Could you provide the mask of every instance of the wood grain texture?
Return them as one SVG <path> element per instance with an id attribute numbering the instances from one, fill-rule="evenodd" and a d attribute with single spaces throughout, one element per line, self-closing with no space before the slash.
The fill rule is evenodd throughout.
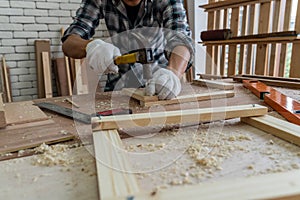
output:
<path id="1" fill-rule="evenodd" d="M 290 68 L 289 76 L 292 77 L 296 78 L 300 78 L 300 72 L 299 68 L 300 60 L 300 45 L 298 42 L 297 44 L 293 44 L 292 51 L 291 63 Z M 300 4 L 298 1 L 297 11 L 296 16 L 295 29 L 297 32 L 298 34 L 300 31 Z"/>
<path id="2" fill-rule="evenodd" d="M 52 93 L 52 83 L 51 74 L 50 65 L 49 52 L 42 52 L 42 57 L 43 73 L 44 80 L 45 92 L 45 97 L 47 98 L 51 98 L 53 96 Z"/>
<path id="3" fill-rule="evenodd" d="M 300 146 L 300 134 L 299 129 L 300 131 L 300 126 L 280 119 L 267 115 L 263 116 L 257 117 L 251 117 L 241 118 L 241 121 L 266 132 L 282 139 L 297 145 Z"/>
<path id="4" fill-rule="evenodd" d="M 145 107 L 149 107 L 155 105 L 165 105 L 176 104 L 192 102 L 199 101 L 212 100 L 210 99 L 228 98 L 232 97 L 235 95 L 234 91 L 219 91 L 206 93 L 198 94 L 186 95 L 178 96 L 177 98 L 168 100 L 158 100 L 158 96 L 144 96 L 144 90 L 137 89 L 131 88 L 125 88 L 123 95 L 124 94 L 140 101 L 140 105 L 144 106 Z M 223 88 L 226 87 L 230 87 L 230 85 L 228 86 L 223 86 Z M 221 83 L 220 85 L 219 83 L 219 87 L 222 87 Z M 215 84 L 215 87 L 217 87 L 217 84 Z M 209 87 L 209 83 L 207 86 Z"/>
<path id="5" fill-rule="evenodd" d="M 50 55 L 50 41 L 48 40 L 36 40 L 35 43 L 35 52 L 36 58 L 37 76 L 37 82 L 38 94 L 38 98 L 44 98 L 45 96 L 45 92 L 44 87 L 45 89 L 44 82 L 43 70 L 42 57 L 42 52 L 48 52 Z"/>
<path id="6" fill-rule="evenodd" d="M 154 195 L 149 192 L 146 192 L 134 195 L 134 200 L 149 199 L 154 199 L 167 200 L 171 199 L 178 200 L 185 199 L 194 200 L 198 200 L 200 196 L 201 199 L 212 200 L 226 199 L 235 200 L 257 199 L 288 200 L 295 200 L 300 198 L 300 170 L 293 170 L 295 171 L 277 173 L 273 174 L 263 175 L 241 178 L 236 178 L 228 180 L 216 181 L 211 182 L 198 185 L 189 186 L 183 187 L 177 187 L 159 191 Z M 114 198 L 117 199 L 125 199 L 129 196 L 124 196 L 121 198 Z"/>
<path id="7" fill-rule="evenodd" d="M 6 93 L 7 101 L 8 102 L 12 102 L 12 97 L 11 90 L 10 79 L 8 73 L 8 71 L 5 58 L 6 57 L 2 56 L 2 65 L 3 71 L 4 85 Z"/>
<path id="8" fill-rule="evenodd" d="M 0 128 L 2 128 L 6 126 L 6 116 L 3 102 L 2 97 L 2 93 L 0 93 Z"/>
<path id="9" fill-rule="evenodd" d="M 115 130 L 111 130 L 107 131 L 99 131 L 93 132 L 94 148 L 96 161 L 99 193 L 100 199 L 106 199 L 120 197 L 124 196 L 128 196 L 139 192 L 139 185 L 135 176 L 132 172 L 129 161 L 126 156 L 126 151 L 123 149 L 122 142 L 117 131 Z"/>
<path id="10" fill-rule="evenodd" d="M 23 102 L 19 102 L 7 103 L 4 108 L 6 113 L 7 125 L 16 124 L 22 124 L 32 122 L 41 121 L 49 119 L 47 115 L 38 107 L 33 105 L 33 101 L 25 101 Z"/>
<path id="11" fill-rule="evenodd" d="M 234 89 L 234 85 L 233 84 L 220 81 L 208 80 L 201 79 L 197 79 L 193 81 L 193 84 L 206 87 L 211 88 L 215 88 L 225 90 L 232 90 Z"/>
<path id="12" fill-rule="evenodd" d="M 39 123 L 39 125 L 30 127 L 28 125 L 32 123 L 19 125 L 15 125 L 19 128 L 11 128 L 10 129 L 8 125 L 4 130 L 0 131 L 0 138 L 1 136 L 0 145 L 0 154 L 15 152 L 21 150 L 37 147 L 43 143 L 50 144 L 66 141 L 76 138 L 73 134 L 66 132 L 61 132 L 62 128 L 58 126 L 54 126 L 54 122 L 47 122 L 47 124 L 43 124 Z M 26 128 L 26 131 L 23 129 Z"/>
<path id="13" fill-rule="evenodd" d="M 185 123 L 189 123 L 212 122 L 210 121 L 229 119 L 239 117 L 261 116 L 267 114 L 267 107 L 262 106 L 258 105 L 242 105 L 240 106 L 220 107 L 197 109 L 159 112 L 143 113 L 127 115 L 117 116 L 109 116 L 100 118 L 93 118 L 92 123 L 93 131 L 114 129 L 125 128 L 142 127 L 160 125 L 181 124 Z"/>
<path id="14" fill-rule="evenodd" d="M 236 67 L 237 51 L 237 45 L 233 44 L 230 44 L 229 46 L 228 63 L 228 69 L 227 74 L 228 76 L 235 75 L 236 71 Z M 234 37 L 238 35 L 239 21 L 239 7 L 235 8 L 232 9 L 230 24 L 230 28 L 232 31 L 232 36 Z"/>

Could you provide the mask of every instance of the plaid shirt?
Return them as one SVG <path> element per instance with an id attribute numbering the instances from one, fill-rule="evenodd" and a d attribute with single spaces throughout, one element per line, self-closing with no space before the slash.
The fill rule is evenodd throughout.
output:
<path id="1" fill-rule="evenodd" d="M 89 39 L 95 34 L 95 29 L 99 24 L 99 19 L 104 19 L 108 30 L 111 37 L 109 41 L 119 48 L 122 54 L 141 48 L 152 48 L 154 51 L 154 56 L 156 61 L 153 65 L 153 71 L 160 67 L 166 67 L 168 63 L 168 57 L 175 46 L 182 45 L 188 47 L 192 56 L 194 55 L 194 47 L 191 37 L 191 32 L 186 19 L 186 14 L 183 5 L 182 0 L 142 0 L 142 2 L 135 23 L 132 25 L 127 17 L 127 12 L 122 0 L 82 0 L 81 5 L 77 12 L 73 22 L 65 32 L 62 41 L 66 39 L 68 35 L 73 34 L 79 35 L 84 39 Z M 109 81 L 114 82 L 120 79 L 122 74 L 128 74 L 122 77 L 123 80 L 117 88 L 121 88 L 130 85 L 129 82 L 137 82 L 142 86 L 145 82 L 142 76 L 142 68 L 141 64 L 136 64 L 129 67 L 124 66 L 120 71 L 120 76 L 110 75 Z M 133 81 L 132 72 L 136 78 L 137 79 Z M 130 73 L 127 70 L 132 69 Z"/>

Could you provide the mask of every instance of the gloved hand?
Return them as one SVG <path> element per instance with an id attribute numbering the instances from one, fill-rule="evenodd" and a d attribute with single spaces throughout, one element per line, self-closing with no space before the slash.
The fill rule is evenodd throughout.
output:
<path id="1" fill-rule="evenodd" d="M 175 73 L 170 70 L 162 68 L 159 68 L 153 75 L 153 77 L 149 82 L 145 89 L 146 95 L 151 96 L 155 94 L 157 94 L 159 99 L 161 100 L 174 98 L 180 93 L 181 89 L 181 84 L 180 80 L 175 74 Z"/>
<path id="2" fill-rule="evenodd" d="M 93 69 L 100 73 L 118 73 L 118 66 L 115 65 L 113 60 L 116 56 L 120 56 L 120 50 L 112 44 L 103 41 L 103 40 L 99 39 L 95 39 L 87 44 L 86 49 L 86 54 L 87 64 Z"/>

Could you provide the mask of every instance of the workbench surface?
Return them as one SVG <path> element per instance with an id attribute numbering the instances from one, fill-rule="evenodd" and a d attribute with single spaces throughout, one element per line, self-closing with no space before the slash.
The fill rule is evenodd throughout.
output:
<path id="1" fill-rule="evenodd" d="M 241 122 L 237 119 L 228 120 L 196 125 L 167 127 L 156 127 L 122 130 L 120 132 L 125 149 L 138 155 L 129 158 L 137 175 L 141 188 L 148 191 L 172 187 L 202 183 L 224 179 L 228 179 L 300 169 L 300 148 Z M 55 123 L 44 125 L 40 127 L 27 127 L 13 131 L 20 135 L 31 132 L 41 132 L 46 131 L 72 134 L 76 136 L 75 140 L 49 146 L 44 144 L 37 148 L 10 154 L 2 154 L 0 165 L 0 178 L 2 182 L 0 190 L 1 199 L 57 199 L 98 199 L 98 193 L 97 177 L 94 157 L 90 125 L 82 124 L 50 112 L 44 111 Z M 249 104 L 264 104 L 250 92 L 235 82 L 235 97 L 232 98 L 165 106 L 154 106 L 149 109 L 141 108 L 136 101 L 130 100 L 118 92 L 114 94 L 108 93 L 97 93 L 95 102 L 90 102 L 93 96 L 85 95 L 74 97 L 75 102 L 79 102 L 81 106 L 77 110 L 88 113 L 105 110 L 114 107 L 130 107 L 135 114 L 140 112 L 185 109 L 202 108 L 214 106 L 227 106 Z M 39 99 L 34 102 L 51 102 L 68 107 L 70 105 L 63 101 L 64 96 L 50 99 Z M 188 93 L 192 90 L 196 92 L 203 92 L 212 91 L 212 89 L 206 89 L 195 86 L 188 86 L 184 92 Z M 300 91 L 283 89 L 279 89 L 295 99 L 299 98 Z M 12 130 L 0 130 L 0 135 L 11 134 Z M 281 118 L 277 113 L 269 109 L 271 115 Z M 113 106 L 109 103 L 113 95 Z M 13 138 L 4 138 L 10 142 Z M 6 142 L 2 141 L 0 146 Z M 140 133 L 147 133 L 145 136 Z"/>

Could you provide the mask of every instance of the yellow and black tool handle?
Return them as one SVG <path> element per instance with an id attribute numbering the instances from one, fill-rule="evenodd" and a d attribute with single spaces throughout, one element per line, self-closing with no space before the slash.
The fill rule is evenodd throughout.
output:
<path id="1" fill-rule="evenodd" d="M 120 56 L 116 57 L 114 60 L 115 65 L 128 64 L 132 64 L 137 62 L 138 57 L 137 53 L 129 53 L 131 54 L 127 54 Z"/>

